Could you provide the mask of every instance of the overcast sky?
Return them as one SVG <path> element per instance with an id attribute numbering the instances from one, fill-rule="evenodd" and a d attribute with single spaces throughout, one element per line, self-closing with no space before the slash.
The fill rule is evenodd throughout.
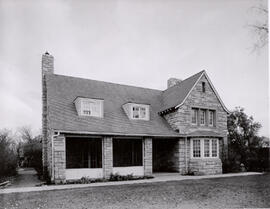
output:
<path id="1" fill-rule="evenodd" d="M 192 0 L 164 1 L 151 0 L 140 1 L 128 0 L 116 1 L 109 0 L 97 1 L 70 1 L 66 0 L 42 1 L 37 0 L 27 1 L 0 0 L 0 128 L 8 128 L 15 129 L 20 126 L 28 125 L 39 131 L 41 127 L 41 56 L 47 49 L 55 58 L 55 73 L 158 89 L 165 90 L 167 78 L 174 77 L 184 79 L 200 71 L 205 69 L 228 109 L 233 110 L 237 105 L 245 108 L 247 114 L 253 115 L 255 120 L 263 124 L 260 134 L 269 136 L 268 57 L 268 51 L 267 47 L 255 53 L 251 53 L 255 38 L 246 25 L 258 18 L 250 9 L 261 1 L 253 0 Z"/>

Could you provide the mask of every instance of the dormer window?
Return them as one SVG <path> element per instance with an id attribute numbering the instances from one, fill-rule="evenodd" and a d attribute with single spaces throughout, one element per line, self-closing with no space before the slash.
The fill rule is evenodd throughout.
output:
<path id="1" fill-rule="evenodd" d="M 75 105 L 79 116 L 88 116 L 99 117 L 103 117 L 103 100 L 99 99 L 95 99 L 87 98 L 77 97 L 75 101 Z"/>
<path id="2" fill-rule="evenodd" d="M 123 108 L 125 112 L 129 118 L 129 119 L 138 120 L 149 120 L 150 118 L 149 109 L 149 105 L 143 104 L 129 103 L 127 103 L 123 105 Z"/>
<path id="3" fill-rule="evenodd" d="M 145 119 L 146 117 L 146 107 L 138 106 L 133 106 L 132 111 L 133 109 L 133 113 L 132 115 L 134 119 Z"/>

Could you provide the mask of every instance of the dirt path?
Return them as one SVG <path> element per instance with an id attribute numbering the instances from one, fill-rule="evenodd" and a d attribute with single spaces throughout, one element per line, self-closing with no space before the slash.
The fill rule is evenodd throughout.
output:
<path id="1" fill-rule="evenodd" d="M 38 179 L 37 174 L 35 170 L 32 168 L 20 168 L 18 171 L 18 176 L 12 182 L 12 184 L 7 188 L 13 188 L 28 187 L 32 187 L 42 182 Z"/>

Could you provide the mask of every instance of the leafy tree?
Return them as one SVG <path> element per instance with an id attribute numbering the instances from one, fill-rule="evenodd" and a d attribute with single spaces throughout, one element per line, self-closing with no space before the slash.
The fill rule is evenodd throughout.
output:
<path id="1" fill-rule="evenodd" d="M 0 178 L 1 178 L 14 175 L 16 174 L 17 163 L 16 150 L 15 145 L 16 145 L 14 140 L 11 135 L 11 131 L 4 129 L 5 130 L 0 130 Z"/>
<path id="2" fill-rule="evenodd" d="M 264 138 L 258 136 L 258 132 L 261 127 L 261 123 L 255 122 L 252 116 L 248 116 L 241 107 L 237 107 L 229 116 L 227 121 L 228 129 L 228 139 L 229 157 L 228 162 L 225 163 L 226 170 L 235 171 L 239 171 L 242 164 L 248 170 L 252 170 L 255 164 L 262 160 L 259 156 L 260 156 L 259 151 L 263 146 L 264 142 Z"/>

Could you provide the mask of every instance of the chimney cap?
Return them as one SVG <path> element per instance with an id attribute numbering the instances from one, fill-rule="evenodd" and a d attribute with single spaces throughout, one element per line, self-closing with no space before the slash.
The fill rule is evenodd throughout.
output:
<path id="1" fill-rule="evenodd" d="M 50 55 L 48 51 L 47 52 L 46 50 L 45 55 Z"/>

